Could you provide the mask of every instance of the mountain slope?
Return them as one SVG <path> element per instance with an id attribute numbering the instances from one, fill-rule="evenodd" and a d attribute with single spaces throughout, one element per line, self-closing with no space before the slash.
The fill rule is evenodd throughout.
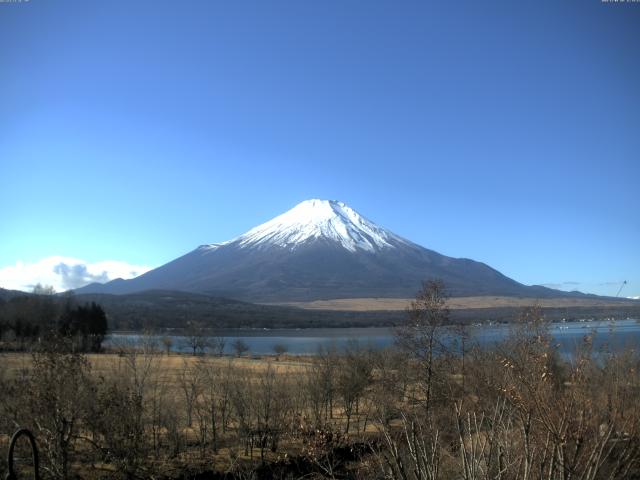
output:
<path id="1" fill-rule="evenodd" d="M 103 285 L 93 284 L 78 290 L 79 293 L 129 293 L 153 289 L 168 289 L 222 296 L 258 302 L 307 301 L 324 299 L 364 297 L 381 297 L 392 298 L 413 296 L 423 280 L 430 278 L 442 278 L 452 296 L 492 295 L 547 297 L 566 296 L 570 294 L 541 287 L 527 287 L 505 276 L 485 264 L 468 259 L 448 257 L 413 243 L 368 220 L 343 203 L 334 201 L 308 200 L 279 216 L 228 242 L 201 246 L 186 255 L 131 280 L 118 279 Z"/>
<path id="2" fill-rule="evenodd" d="M 0 301 L 7 301 L 15 297 L 27 296 L 31 294 L 24 292 L 15 290 L 11 290 L 0 288 Z"/>

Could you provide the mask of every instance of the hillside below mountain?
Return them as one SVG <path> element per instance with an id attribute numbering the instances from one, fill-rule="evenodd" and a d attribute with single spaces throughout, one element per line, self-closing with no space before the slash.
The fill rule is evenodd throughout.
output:
<path id="1" fill-rule="evenodd" d="M 401 303 L 383 305 L 369 305 L 370 309 L 359 309 L 346 305 L 318 305 L 312 309 L 286 305 L 265 305 L 184 292 L 155 290 L 122 295 L 94 294 L 76 295 L 79 303 L 97 302 L 105 309 L 111 330 L 147 330 L 182 329 L 192 322 L 209 329 L 242 328 L 258 329 L 393 326 L 406 321 L 405 305 Z M 546 317 L 549 321 L 574 320 L 588 318 L 640 318 L 640 302 L 627 300 L 599 303 L 592 300 L 580 300 L 566 302 L 562 299 L 550 299 L 543 302 L 541 306 Z M 502 298 L 490 300 L 466 297 L 449 299 L 451 321 L 455 323 L 473 323 L 481 321 L 509 322 L 517 318 L 523 307 L 535 303 L 529 299 Z"/>

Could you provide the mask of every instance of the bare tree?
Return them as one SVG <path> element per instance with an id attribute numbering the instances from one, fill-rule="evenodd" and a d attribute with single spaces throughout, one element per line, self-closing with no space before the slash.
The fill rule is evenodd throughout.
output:
<path id="1" fill-rule="evenodd" d="M 160 454 L 162 441 L 165 432 L 167 431 L 165 417 L 171 409 L 169 392 L 170 380 L 168 375 L 165 369 L 158 369 L 157 373 L 153 375 L 151 379 L 148 383 L 148 398 L 147 405 L 148 427 L 151 437 L 152 446 L 155 457 L 158 458 Z"/>
<path id="2" fill-rule="evenodd" d="M 232 347 L 236 353 L 237 356 L 240 357 L 249 351 L 249 347 L 248 344 L 241 339 L 237 339 L 237 340 L 233 342 Z"/>
<path id="3" fill-rule="evenodd" d="M 100 450 L 104 459 L 114 465 L 117 471 L 122 473 L 127 478 L 136 478 L 146 462 L 149 451 L 146 430 L 146 410 L 145 399 L 127 379 L 115 378 L 107 379 L 102 378 L 99 383 L 92 405 L 92 412 L 88 418 L 86 426 L 92 433 L 92 444 Z"/>
<path id="4" fill-rule="evenodd" d="M 380 467 L 384 474 L 385 478 L 403 480 L 437 480 L 441 478 L 448 478 L 441 475 L 442 451 L 442 443 L 440 431 L 431 424 L 417 420 L 415 416 L 402 414 L 400 430 L 396 432 L 388 426 L 381 426 L 382 439 L 384 447 L 379 450 Z"/>
<path id="5" fill-rule="evenodd" d="M 287 346 L 281 343 L 280 343 L 273 345 L 272 349 L 278 358 L 287 352 L 288 350 Z"/>
<path id="6" fill-rule="evenodd" d="M 28 416 L 32 421 L 39 440 L 48 459 L 48 470 L 53 477 L 65 480 L 70 477 L 71 454 L 75 449 L 75 441 L 78 437 L 82 421 L 87 415 L 87 408 L 93 395 L 94 387 L 89 375 L 90 367 L 85 356 L 67 349 L 66 342 L 47 345 L 45 350 L 35 352 L 32 359 L 33 368 L 25 386 L 29 393 L 23 400 L 27 402 Z"/>
<path id="7" fill-rule="evenodd" d="M 198 353 L 203 354 L 208 346 L 208 339 L 205 334 L 204 329 L 202 325 L 194 321 L 190 321 L 187 326 L 185 333 L 185 338 L 189 347 L 191 348 L 194 356 L 198 354 Z"/>
<path id="8" fill-rule="evenodd" d="M 174 342 L 173 343 L 173 338 L 170 336 L 166 335 L 161 338 L 161 342 L 163 345 L 167 356 L 169 356 Z"/>
<path id="9" fill-rule="evenodd" d="M 310 410 L 314 426 L 318 428 L 324 424 L 327 418 L 327 414 L 330 392 L 333 386 L 333 377 L 327 378 L 320 362 L 315 359 L 307 368 L 305 374 L 302 376 L 300 388 L 304 391 L 307 405 Z"/>
<path id="10" fill-rule="evenodd" d="M 308 386 L 309 390 L 308 393 L 312 395 L 317 407 L 322 408 L 317 413 L 324 413 L 324 422 L 333 417 L 334 398 L 336 397 L 337 373 L 339 358 L 334 344 L 327 348 L 319 347 L 317 354 L 313 359 L 309 372 L 311 375 Z M 319 415 L 316 420 L 317 426 L 321 426 L 320 417 Z"/>
<path id="11" fill-rule="evenodd" d="M 360 401 L 364 394 L 372 379 L 372 365 L 367 352 L 361 349 L 356 343 L 351 343 L 341 360 L 337 373 L 337 391 L 342 401 L 343 410 L 346 417 L 345 433 L 349 433 L 350 423 L 354 413 L 358 413 Z"/>
<path id="12" fill-rule="evenodd" d="M 197 365 L 201 386 L 200 393 L 196 407 L 199 417 L 199 422 L 208 424 L 208 430 L 201 429 L 201 438 L 203 445 L 207 440 L 206 434 L 209 430 L 211 437 L 211 449 L 217 453 L 220 434 L 226 432 L 229 414 L 230 394 L 230 382 L 234 374 L 231 362 L 222 367 L 217 363 L 201 359 Z"/>
<path id="13" fill-rule="evenodd" d="M 115 465 L 116 469 L 128 478 L 136 478 L 148 464 L 148 456 L 150 452 L 158 453 L 160 437 L 160 431 L 165 431 L 163 418 L 168 397 L 165 393 L 166 379 L 159 364 L 156 337 L 150 334 L 144 334 L 137 345 L 121 349 L 120 354 L 107 372 L 98 378 L 95 398 L 91 404 L 91 413 L 87 421 L 87 428 L 93 433 L 91 443 L 101 452 L 105 459 Z"/>
<path id="14" fill-rule="evenodd" d="M 277 373 L 270 363 L 265 371 L 259 375 L 254 392 L 254 412 L 256 420 L 254 433 L 257 437 L 260 450 L 261 461 L 265 461 L 265 452 L 268 448 L 275 453 L 279 440 L 286 427 L 290 411 L 290 405 L 286 377 Z"/>
<path id="15" fill-rule="evenodd" d="M 53 286 L 47 285 L 43 285 L 40 283 L 38 283 L 33 287 L 32 292 L 35 295 L 42 295 L 51 296 L 55 295 L 56 292 Z"/>
<path id="16" fill-rule="evenodd" d="M 195 403 L 201 390 L 201 376 L 202 370 L 185 359 L 183 361 L 183 365 L 178 376 L 178 384 L 183 394 L 185 402 L 186 422 L 188 427 L 192 427 L 193 419 L 193 412 Z"/>
<path id="17" fill-rule="evenodd" d="M 245 369 L 234 369 L 234 374 L 230 380 L 230 398 L 234 413 L 237 425 L 236 430 L 238 436 L 238 440 L 243 444 L 245 456 L 252 455 L 253 449 L 253 434 L 255 427 L 255 421 L 253 405 L 253 400 L 255 397 L 253 393 L 252 379 Z"/>
<path id="18" fill-rule="evenodd" d="M 371 355 L 374 370 L 376 375 L 371 390 L 371 395 L 375 411 L 375 416 L 378 422 L 382 425 L 388 425 L 393 419 L 398 417 L 399 411 L 399 403 L 404 400 L 404 391 L 406 390 L 407 380 L 406 356 L 400 351 L 393 349 L 385 349 Z"/>
<path id="19" fill-rule="evenodd" d="M 222 336 L 214 336 L 209 338 L 209 345 L 213 352 L 214 356 L 223 356 L 226 345 L 226 338 Z"/>
<path id="20" fill-rule="evenodd" d="M 423 403 L 425 412 L 427 415 L 431 406 L 434 389 L 434 384 L 437 378 L 436 363 L 436 357 L 444 351 L 442 340 L 445 325 L 447 325 L 449 318 L 444 283 L 440 280 L 430 280 L 425 282 L 408 309 L 406 322 L 397 331 L 397 341 L 418 363 L 419 386 L 421 391 L 419 400 Z"/>

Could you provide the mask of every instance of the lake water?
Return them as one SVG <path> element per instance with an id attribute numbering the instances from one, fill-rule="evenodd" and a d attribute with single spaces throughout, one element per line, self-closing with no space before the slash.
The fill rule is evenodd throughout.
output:
<path id="1" fill-rule="evenodd" d="M 225 353 L 233 354 L 232 344 L 239 339 L 245 342 L 249 347 L 249 353 L 257 355 L 272 354 L 274 345 L 284 345 L 289 354 L 315 354 L 320 347 L 343 349 L 351 342 L 357 341 L 360 346 L 378 349 L 394 345 L 394 328 L 315 328 L 311 329 L 254 330 L 235 329 L 231 330 L 221 330 L 215 334 L 225 338 Z M 594 333 L 594 349 L 607 348 L 615 352 L 630 348 L 640 349 L 640 323 L 634 319 L 610 321 L 594 321 L 559 323 L 551 324 L 550 333 L 558 346 L 560 353 L 564 355 L 571 355 L 579 345 L 583 343 L 585 336 Z M 488 346 L 505 338 L 510 330 L 510 325 L 484 325 L 468 327 L 469 336 L 481 346 Z M 113 333 L 106 338 L 105 346 L 125 343 L 134 345 L 140 343 L 144 338 L 138 334 Z M 172 336 L 173 342 L 172 351 L 187 352 L 191 351 L 186 338 L 179 336 Z M 162 348 L 158 338 L 158 346 Z"/>

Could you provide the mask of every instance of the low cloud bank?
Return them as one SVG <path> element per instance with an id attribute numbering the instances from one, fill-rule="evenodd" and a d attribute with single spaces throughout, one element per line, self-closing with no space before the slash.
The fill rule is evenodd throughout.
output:
<path id="1" fill-rule="evenodd" d="M 140 275 L 154 268 L 149 266 L 135 265 L 120 261 L 109 260 L 92 263 L 79 259 L 59 256 L 51 256 L 34 263 L 28 263 L 20 261 L 13 265 L 0 268 L 0 288 L 27 291 L 31 291 L 36 284 L 48 285 L 53 286 L 57 292 L 78 288 L 94 282 L 103 283 L 118 278 L 129 279 Z"/>

